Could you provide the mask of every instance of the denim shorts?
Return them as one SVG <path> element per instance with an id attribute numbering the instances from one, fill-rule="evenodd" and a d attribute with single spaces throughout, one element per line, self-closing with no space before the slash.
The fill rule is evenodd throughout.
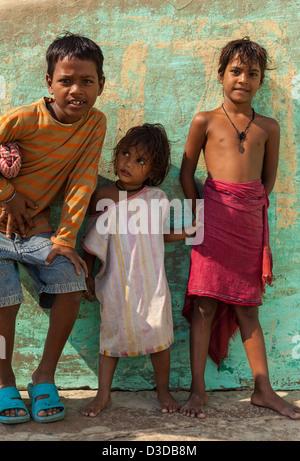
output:
<path id="1" fill-rule="evenodd" d="M 51 308 L 55 294 L 68 293 L 78 291 L 86 291 L 85 273 L 82 268 L 81 274 L 77 275 L 74 265 L 69 259 L 58 254 L 54 259 L 51 264 L 45 266 L 45 261 L 51 249 L 53 244 L 50 238 L 53 233 L 51 232 L 39 233 L 27 238 L 23 238 L 16 234 L 12 234 L 12 238 L 7 238 L 5 234 L 0 231 L 0 307 L 16 305 L 24 301 L 20 278 L 18 264 L 22 265 L 31 278 L 33 288 L 39 300 L 39 306 L 46 308 Z"/>

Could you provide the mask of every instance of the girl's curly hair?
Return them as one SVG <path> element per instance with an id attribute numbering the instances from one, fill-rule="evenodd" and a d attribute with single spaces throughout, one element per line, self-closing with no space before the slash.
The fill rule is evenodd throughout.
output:
<path id="1" fill-rule="evenodd" d="M 160 124 L 150 124 L 146 123 L 142 125 L 130 128 L 122 139 L 118 143 L 114 149 L 112 163 L 116 174 L 116 162 L 118 154 L 125 151 L 131 147 L 142 147 L 147 151 L 151 164 L 151 176 L 145 182 L 146 185 L 155 186 L 161 184 L 169 172 L 171 164 L 170 151 L 170 144 L 164 127 Z"/>

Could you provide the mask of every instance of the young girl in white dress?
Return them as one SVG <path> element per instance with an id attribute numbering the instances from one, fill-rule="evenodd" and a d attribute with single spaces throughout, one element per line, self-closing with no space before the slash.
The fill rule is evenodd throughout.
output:
<path id="1" fill-rule="evenodd" d="M 88 291 L 85 297 L 91 301 L 95 295 L 100 303 L 101 324 L 100 328 L 99 385 L 97 396 L 80 411 L 84 416 L 94 417 L 111 403 L 110 391 L 115 370 L 120 357 L 150 354 L 155 376 L 158 400 L 164 413 L 178 411 L 179 405 L 169 392 L 170 356 L 169 347 L 174 340 L 173 330 L 171 297 L 166 277 L 164 263 L 164 241 L 173 241 L 183 239 L 190 235 L 184 231 L 164 231 L 164 224 L 168 210 L 168 199 L 164 192 L 156 186 L 162 183 L 170 168 L 170 148 L 165 129 L 160 125 L 145 124 L 130 129 L 114 149 L 113 163 L 118 180 L 111 185 L 97 189 L 91 199 L 87 228 L 81 242 L 85 252 L 84 258 L 87 264 L 89 273 L 87 281 Z M 101 261 L 100 269 L 93 280 L 92 273 L 96 257 Z"/>

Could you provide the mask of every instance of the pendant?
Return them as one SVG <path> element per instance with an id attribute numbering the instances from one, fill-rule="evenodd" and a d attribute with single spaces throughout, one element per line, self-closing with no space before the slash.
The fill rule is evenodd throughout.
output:
<path id="1" fill-rule="evenodd" d="M 245 152 L 245 148 L 243 147 L 242 143 L 240 143 L 239 148 L 240 149 L 238 149 L 241 154 Z"/>
<path id="2" fill-rule="evenodd" d="M 239 137 L 240 141 L 241 142 L 246 139 L 246 135 L 245 131 L 243 131 L 239 133 Z"/>
<path id="3" fill-rule="evenodd" d="M 255 116 L 255 112 L 253 108 L 252 109 L 252 118 L 248 124 L 244 131 L 240 132 L 239 131 L 236 127 L 227 113 L 224 107 L 224 104 L 222 104 L 222 108 L 225 114 L 230 122 L 234 128 L 237 134 L 239 141 L 239 145 L 238 150 L 241 154 L 245 152 L 245 148 L 243 147 L 243 143 L 246 139 L 247 137 L 247 133 L 251 125 L 254 120 Z"/>
<path id="4" fill-rule="evenodd" d="M 245 131 L 241 131 L 243 132 L 238 132 L 238 137 L 240 142 L 238 150 L 241 154 L 245 152 L 245 148 L 243 147 L 243 143 L 245 140 L 247 135 Z"/>

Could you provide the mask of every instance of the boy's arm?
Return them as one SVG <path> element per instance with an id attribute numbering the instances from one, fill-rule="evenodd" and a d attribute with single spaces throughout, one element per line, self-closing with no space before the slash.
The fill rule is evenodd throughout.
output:
<path id="1" fill-rule="evenodd" d="M 197 205 L 195 212 L 195 216 L 191 225 L 185 226 L 181 228 L 169 228 L 171 229 L 166 228 L 164 235 L 164 242 L 174 242 L 182 240 L 187 238 L 196 237 L 198 232 L 199 231 L 203 230 L 203 208 L 202 203 Z M 203 234 L 200 234 L 200 238 L 201 236 Z"/>
<path id="2" fill-rule="evenodd" d="M 26 208 L 36 209 L 37 207 L 34 202 L 25 196 L 20 192 L 16 191 L 12 183 L 0 174 L 0 204 L 1 208 L 0 219 L 0 223 L 7 219 L 6 230 L 6 236 L 10 238 L 11 236 L 13 224 L 16 223 L 22 236 L 26 237 L 25 228 L 26 223 L 31 229 L 33 226 L 33 222 Z M 20 121 L 20 117 L 18 114 L 18 109 L 14 109 L 0 118 L 0 144 L 15 141 L 20 133 L 15 132 L 15 125 L 22 124 Z"/>
<path id="3" fill-rule="evenodd" d="M 7 217 L 6 230 L 6 235 L 9 239 L 11 237 L 12 229 L 15 221 L 22 237 L 26 237 L 26 232 L 25 227 L 26 223 L 31 229 L 33 226 L 33 222 L 27 210 L 27 208 L 37 209 L 38 207 L 29 199 L 20 192 L 14 190 L 10 197 L 5 201 L 0 202 L 1 207 L 0 222 L 4 221 Z"/>
<path id="4" fill-rule="evenodd" d="M 17 109 L 9 111 L 0 117 L 0 144 L 2 144 L 15 141 L 17 136 L 15 133 L 15 125 L 18 124 Z M 0 201 L 4 201 L 8 199 L 13 195 L 14 191 L 14 187 L 8 179 L 4 177 L 0 173 Z"/>
<path id="5" fill-rule="evenodd" d="M 13 194 L 14 192 L 14 188 L 12 184 L 4 177 L 0 174 L 0 201 L 8 200 Z"/>
<path id="6" fill-rule="evenodd" d="M 45 261 L 45 265 L 49 265 L 54 259 L 56 255 L 61 255 L 67 258 L 72 262 L 75 267 L 76 272 L 79 276 L 82 268 L 84 270 L 86 279 L 88 276 L 88 271 L 86 263 L 79 255 L 75 249 L 70 247 L 58 244 L 53 244 L 51 249 Z"/>
<path id="7" fill-rule="evenodd" d="M 52 238 L 52 242 L 62 245 L 68 246 L 75 248 L 77 234 L 85 216 L 92 195 L 97 185 L 98 173 L 98 166 L 105 135 L 106 125 L 104 114 L 102 119 L 99 123 L 99 127 L 92 140 L 86 147 L 84 152 L 78 160 L 76 165 L 70 173 L 66 187 L 60 222 L 55 234 Z"/>
<path id="8" fill-rule="evenodd" d="M 273 188 L 275 183 L 278 165 L 279 155 L 280 133 L 280 128 L 277 122 L 273 118 L 268 120 L 269 125 L 268 134 L 268 139 L 265 146 L 265 152 L 263 165 L 262 176 L 262 182 L 264 186 L 267 195 L 269 196 Z"/>
<path id="9" fill-rule="evenodd" d="M 96 255 L 91 253 L 85 249 L 83 258 L 86 263 L 87 267 L 88 275 L 86 281 L 87 287 L 87 291 L 83 296 L 89 301 L 94 301 L 95 297 L 95 284 L 94 279 L 92 274 L 94 267 L 96 259 Z M 93 216 L 98 213 L 97 206 L 98 201 L 103 198 L 103 189 L 100 188 L 95 190 L 90 201 L 89 209 L 89 213 L 91 221 L 91 223 L 88 222 L 86 227 L 85 234 L 88 234 L 93 226 Z M 83 237 L 84 240 L 84 235 Z"/>
<path id="10" fill-rule="evenodd" d="M 76 253 L 75 247 L 77 234 L 85 216 L 91 196 L 97 184 L 98 170 L 98 165 L 106 131 L 106 120 L 104 114 L 99 124 L 99 129 L 92 142 L 87 146 L 84 154 L 78 161 L 71 173 L 66 187 L 65 196 L 62 209 L 60 223 L 55 234 L 51 239 L 53 243 L 53 247 L 48 256 L 47 263 L 51 262 L 57 254 L 62 254 L 71 260 L 75 266 L 77 273 L 80 273 L 80 267 L 81 265 L 84 269 L 87 278 L 88 272 L 85 261 Z"/>
<path id="11" fill-rule="evenodd" d="M 192 200 L 192 208 L 194 214 L 196 205 L 196 200 L 199 199 L 199 195 L 194 176 L 198 162 L 201 150 L 205 144 L 207 124 L 207 119 L 203 113 L 200 113 L 195 115 L 191 124 L 183 156 L 180 173 L 180 180 L 184 193 L 187 198 Z"/>

